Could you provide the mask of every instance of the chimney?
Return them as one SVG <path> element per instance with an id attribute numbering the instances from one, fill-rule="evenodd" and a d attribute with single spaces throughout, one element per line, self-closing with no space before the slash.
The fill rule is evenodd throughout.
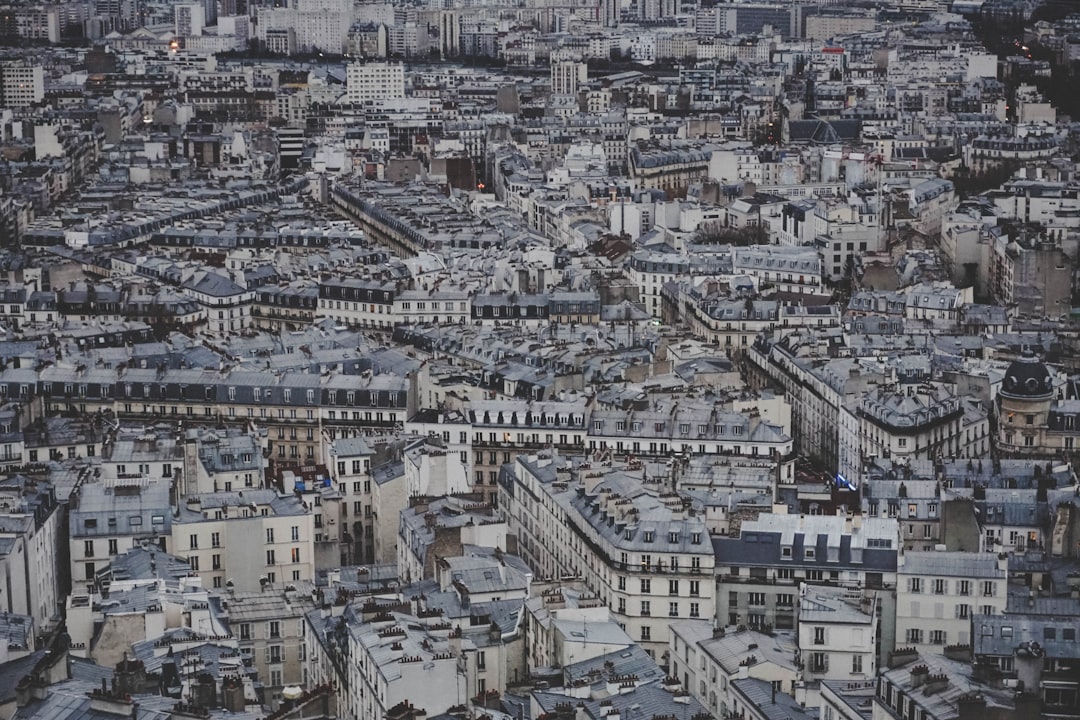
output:
<path id="1" fill-rule="evenodd" d="M 928 674 L 924 686 L 923 694 L 929 696 L 944 690 L 949 686 L 949 680 L 947 675 L 943 672 L 938 674 Z"/>
<path id="2" fill-rule="evenodd" d="M 911 689 L 916 689 L 924 685 L 929 674 L 928 667 L 924 664 L 919 664 L 911 669 L 910 673 L 911 685 Z"/>
<path id="3" fill-rule="evenodd" d="M 997 558 L 998 562 L 998 570 L 1002 573 L 1007 574 L 1008 570 L 1009 559 L 1009 555 L 1003 552 L 998 554 Z"/>
<path id="4" fill-rule="evenodd" d="M 957 720 L 983 720 L 986 712 L 987 704 L 985 699 L 980 693 L 972 692 L 960 696 L 957 701 L 958 711 L 958 715 Z"/>
<path id="5" fill-rule="evenodd" d="M 222 686 L 222 704 L 227 711 L 235 713 L 242 713 L 245 709 L 245 702 L 243 684 L 238 678 L 227 678 Z"/>

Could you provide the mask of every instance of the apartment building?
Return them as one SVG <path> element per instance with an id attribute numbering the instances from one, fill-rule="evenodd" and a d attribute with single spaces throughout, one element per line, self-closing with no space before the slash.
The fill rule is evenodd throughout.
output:
<path id="1" fill-rule="evenodd" d="M 315 576 L 315 513 L 294 494 L 282 494 L 270 489 L 247 489 L 237 491 L 189 495 L 180 506 L 171 526 L 171 545 L 189 560 L 192 571 L 198 573 L 207 588 L 234 588 L 238 590 L 259 590 L 269 587 L 281 587 L 297 581 L 313 581 Z"/>
<path id="2" fill-rule="evenodd" d="M 668 643 L 668 630 L 673 618 L 709 618 L 714 615 L 715 587 L 712 577 L 714 557 L 703 517 L 685 515 L 681 498 L 644 489 L 641 479 L 617 470 L 568 461 L 553 453 L 519 458 L 515 464 L 504 469 L 500 477 L 500 506 L 506 514 L 510 532 L 517 536 L 519 553 L 539 577 L 582 576 L 586 587 L 610 607 L 627 634 L 651 654 L 662 654 Z"/>
<path id="3" fill-rule="evenodd" d="M 732 712 L 735 706 L 733 682 L 742 678 L 749 678 L 770 683 L 780 693 L 793 696 L 799 677 L 796 655 L 799 650 L 790 639 L 771 636 L 754 630 L 727 628 L 714 629 L 714 622 L 685 620 L 672 624 L 670 635 L 670 676 L 679 681 L 683 690 L 689 693 L 718 718 L 733 717 Z"/>
<path id="4" fill-rule="evenodd" d="M 183 458 L 178 490 L 180 496 L 262 487 L 264 482 L 265 462 L 260 438 L 253 433 L 234 428 L 190 428 L 185 431 L 182 448 Z"/>
<path id="5" fill-rule="evenodd" d="M 906 661 L 885 671 L 879 676 L 872 706 L 873 717 L 918 717 L 927 720 L 978 720 L 988 718 L 1026 718 L 1039 716 L 1038 704 L 1031 701 L 1011 688 L 994 687 L 973 677 L 970 663 L 938 655 L 922 656 L 911 654 L 904 657 Z"/>
<path id="6" fill-rule="evenodd" d="M 977 615 L 972 619 L 973 635 L 972 639 L 974 664 L 983 667 L 990 677 L 1000 677 L 1007 687 L 1015 683 L 1040 701 L 1042 717 L 1076 717 L 1080 712 L 1080 682 L 1072 671 L 1078 659 L 1077 638 L 1078 629 L 1075 616 L 1036 615 L 1021 612 L 1004 615 Z"/>
<path id="7" fill-rule="evenodd" d="M 839 470 L 847 479 L 861 482 L 865 467 L 880 457 L 903 463 L 904 459 L 979 458 L 989 451 L 990 430 L 989 415 L 980 403 L 958 396 L 949 386 L 902 384 L 875 388 L 859 397 L 846 398 L 839 411 Z"/>
<path id="8" fill-rule="evenodd" d="M 580 452 L 585 447 L 587 410 L 582 403 L 555 401 L 548 402 L 504 398 L 493 400 L 471 400 L 463 411 L 469 422 L 472 482 L 474 492 L 484 492 L 489 501 L 497 503 L 499 494 L 497 486 L 500 468 L 504 465 L 515 462 L 518 457 L 537 452 L 544 448 L 553 448 L 562 453 Z"/>
<path id="9" fill-rule="evenodd" d="M 866 681 L 876 677 L 877 630 L 879 625 L 877 596 L 868 597 L 839 588 L 803 584 L 800 588 L 798 615 L 798 640 L 801 664 L 801 678 L 808 683 L 828 680 Z"/>
<path id="10" fill-rule="evenodd" d="M 877 597 L 882 623 L 880 633 L 883 652 L 893 648 L 892 589 L 896 586 L 898 535 L 897 521 L 888 518 L 790 515 L 776 512 L 778 505 L 773 512 L 742 523 L 739 537 L 714 538 L 716 573 L 720 590 L 716 599 L 716 621 L 723 625 L 745 625 L 752 628 L 794 629 L 797 618 L 797 602 L 802 584 L 843 587 L 864 597 Z"/>
<path id="11" fill-rule="evenodd" d="M 42 65 L 22 60 L 10 60 L 0 63 L 0 106 L 11 108 L 24 108 L 44 100 L 44 69 Z"/>
<path id="12" fill-rule="evenodd" d="M 385 373 L 373 374 L 370 357 L 345 370 L 354 374 L 291 372 L 257 372 L 239 369 L 226 372 L 171 368 L 79 371 L 75 368 L 51 368 L 43 373 L 33 393 L 42 396 L 47 413 L 110 411 L 124 419 L 168 418 L 174 420 L 254 424 L 267 429 L 266 454 L 280 464 L 313 464 L 321 454 L 321 428 L 330 438 L 398 429 L 408 413 L 408 380 L 402 376 Z M 31 386 L 13 375 L 8 396 L 31 396 Z"/>
<path id="13" fill-rule="evenodd" d="M 466 545 L 472 545 L 507 550 L 508 524 L 492 505 L 478 501 L 473 496 L 429 498 L 413 496 L 409 500 L 410 506 L 400 512 L 397 548 L 397 563 L 400 576 L 407 584 L 436 576 L 438 558 L 463 554 Z"/>
<path id="14" fill-rule="evenodd" d="M 371 463 L 375 452 L 362 437 L 328 439 L 326 445 L 327 465 L 331 470 L 341 496 L 341 515 L 346 539 L 341 547 L 343 565 L 368 564 L 374 562 L 375 515 L 380 507 L 373 503 L 373 480 Z"/>
<path id="15" fill-rule="evenodd" d="M 945 646 L 972 644 L 971 626 L 974 615 L 999 615 L 1005 612 L 1007 601 L 1008 556 L 973 552 L 938 552 L 911 551 L 900 553 L 897 577 L 896 620 L 897 646 L 912 647 L 921 652 L 941 652 Z"/>
<path id="16" fill-rule="evenodd" d="M 246 591 L 230 590 L 221 597 L 227 608 L 229 625 L 241 651 L 249 654 L 259 679 L 265 686 L 267 703 L 274 707 L 280 702 L 282 691 L 287 685 L 305 685 L 304 666 L 306 658 L 306 647 L 304 614 L 312 608 L 313 602 L 310 594 L 303 594 L 294 589 L 275 589 L 271 591 Z"/>
<path id="17" fill-rule="evenodd" d="M 127 477 L 114 480 L 86 483 L 78 486 L 69 499 L 68 521 L 70 570 L 73 591 L 94 587 L 98 573 L 118 555 L 144 543 L 154 545 L 166 552 L 172 551 L 173 538 L 172 534 L 173 516 L 170 500 L 170 482 L 165 480 L 149 480 L 142 477 Z"/>
<path id="18" fill-rule="evenodd" d="M 701 400 L 683 399 L 676 401 L 656 400 L 647 409 L 624 409 L 593 406 L 588 416 L 588 449 L 594 451 L 612 450 L 616 455 L 632 455 L 637 458 L 652 457 L 665 457 L 672 453 L 728 455 L 784 461 L 792 459 L 793 441 L 782 426 L 752 410 L 743 412 L 725 410 L 721 404 Z M 793 477 L 785 477 L 782 481 L 789 482 Z"/>
<path id="19" fill-rule="evenodd" d="M 883 364 L 869 358 L 831 358 L 824 354 L 815 358 L 802 343 L 816 341 L 810 331 L 761 337 L 752 344 L 746 355 L 754 370 L 782 387 L 792 407 L 792 434 L 797 440 L 795 447 L 798 452 L 814 459 L 826 466 L 838 467 L 840 459 L 840 408 L 848 397 L 859 397 L 873 386 L 884 383 L 887 371 Z"/>
<path id="20" fill-rule="evenodd" d="M 252 326 L 251 308 L 255 298 L 255 290 L 246 288 L 230 278 L 215 272 L 199 271 L 181 285 L 181 290 L 202 306 L 208 328 L 221 334 L 240 332 Z"/>
<path id="21" fill-rule="evenodd" d="M 348 65 L 346 79 L 346 101 L 352 105 L 361 105 L 370 101 L 401 98 L 405 98 L 405 78 L 404 65 L 399 62 L 355 62 Z"/>
<path id="22" fill-rule="evenodd" d="M 39 631 L 50 629 L 58 617 L 62 601 L 61 588 L 65 585 L 64 570 L 55 559 L 61 538 L 63 517 L 53 486 L 48 482 L 21 474 L 10 474 L 0 484 L 0 572 L 6 580 L 5 590 L 0 597 L 0 607 L 4 612 L 28 616 Z"/>
<path id="23" fill-rule="evenodd" d="M 379 328 L 388 329 L 396 324 L 394 313 L 395 297 L 401 289 L 394 283 L 375 280 L 352 278 L 331 278 L 320 281 L 316 318 L 330 318 L 349 327 Z"/>

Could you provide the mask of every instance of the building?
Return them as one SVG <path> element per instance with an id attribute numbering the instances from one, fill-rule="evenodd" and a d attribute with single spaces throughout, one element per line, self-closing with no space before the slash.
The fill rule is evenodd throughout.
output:
<path id="1" fill-rule="evenodd" d="M 155 545 L 165 552 L 171 552 L 173 515 L 170 499 L 170 485 L 169 481 L 127 477 L 115 480 L 81 484 L 69 498 L 69 550 L 72 590 L 93 588 L 99 571 L 104 568 L 118 555 L 143 544 Z"/>
<path id="2" fill-rule="evenodd" d="M 266 687 L 268 705 L 278 706 L 284 686 L 305 684 L 304 667 L 306 648 L 304 615 L 313 605 L 311 593 L 301 593 L 295 588 L 287 587 L 283 590 L 276 588 L 271 591 L 238 591 L 232 588 L 220 597 L 227 603 L 229 625 L 241 651 L 250 654 L 259 679 Z"/>
<path id="3" fill-rule="evenodd" d="M 179 3 L 174 6 L 175 22 L 175 34 L 181 38 L 185 38 L 201 36 L 206 22 L 206 13 L 204 5 L 200 3 Z"/>
<path id="4" fill-rule="evenodd" d="M 879 675 L 873 703 L 873 717 L 918 717 L 927 720 L 1007 720 L 1039 716 L 1039 708 L 1017 696 L 1014 689 L 997 687 L 977 681 L 968 662 L 952 659 L 941 655 L 921 656 L 912 652 L 904 657 L 905 662 L 897 664 Z"/>
<path id="5" fill-rule="evenodd" d="M 0 61 L 0 107 L 15 108 L 27 107 L 43 101 L 45 96 L 44 81 L 44 70 L 42 65 L 21 60 Z"/>
<path id="6" fill-rule="evenodd" d="M 1076 616 L 1033 615 L 1021 612 L 1004 615 L 977 615 L 972 618 L 973 634 L 972 640 L 974 666 L 986 680 L 1022 689 L 1025 694 L 1038 698 L 1042 717 L 1077 717 L 1080 713 L 1080 681 L 1072 670 L 1078 660 Z"/>
<path id="7" fill-rule="evenodd" d="M 272 489 L 247 489 L 235 491 L 187 495 L 171 525 L 171 546 L 188 558 L 192 571 L 198 573 L 207 588 L 233 587 L 238 590 L 251 591 L 283 586 L 300 581 L 313 581 L 315 576 L 315 512 L 292 493 L 283 495 Z"/>
<path id="8" fill-rule="evenodd" d="M 551 94 L 556 95 L 565 95 L 576 96 L 579 88 L 587 82 L 588 66 L 584 62 L 572 60 L 563 60 L 551 62 Z"/>
<path id="9" fill-rule="evenodd" d="M 747 629 L 714 628 L 714 622 L 686 620 L 671 624 L 670 640 L 671 677 L 680 681 L 682 688 L 710 711 L 715 718 L 730 717 L 735 704 L 733 683 L 744 677 L 771 683 L 780 694 L 793 695 L 799 678 L 796 656 L 799 649 L 790 635 L 780 634 L 773 636 Z"/>
<path id="10" fill-rule="evenodd" d="M 58 549 L 62 540 L 62 514 L 53 486 L 40 478 L 11 473 L 0 483 L 0 562 L 0 575 L 7 580 L 0 596 L 0 607 L 6 613 L 28 616 L 39 631 L 50 630 L 59 615 L 60 605 L 63 601 L 61 590 L 67 581 L 65 570 L 58 561 Z"/>
<path id="11" fill-rule="evenodd" d="M 357 106 L 376 100 L 405 98 L 405 78 L 404 65 L 399 62 L 355 62 L 348 65 L 346 80 L 346 99 L 349 104 Z"/>
<path id="12" fill-rule="evenodd" d="M 582 576 L 586 587 L 608 605 L 629 636 L 656 657 L 667 649 L 669 625 L 674 618 L 712 618 L 716 588 L 711 578 L 714 558 L 704 518 L 685 514 L 681 498 L 642 486 L 641 479 L 620 470 L 566 460 L 553 453 L 519 458 L 514 465 L 505 467 L 500 477 L 500 505 L 518 542 L 519 553 L 540 578 Z"/>
<path id="13" fill-rule="evenodd" d="M 896 620 L 897 646 L 916 648 L 920 652 L 940 652 L 948 645 L 968 645 L 972 643 L 971 630 L 972 619 L 976 614 L 999 615 L 1005 611 L 1007 599 L 1008 556 L 990 553 L 909 551 L 901 553 L 897 575 Z"/>
<path id="14" fill-rule="evenodd" d="M 723 590 L 718 592 L 716 622 L 723 625 L 744 625 L 754 628 L 794 629 L 797 617 L 797 603 L 801 586 L 828 583 L 844 587 L 861 596 L 876 597 L 882 624 L 879 634 L 882 649 L 891 648 L 893 643 L 892 599 L 897 580 L 898 530 L 895 520 L 887 518 L 800 515 L 796 517 L 774 512 L 742 523 L 739 537 L 713 537 L 717 579 Z"/>
<path id="15" fill-rule="evenodd" d="M 879 623 L 878 610 L 878 598 L 856 594 L 850 598 L 848 591 L 833 587 L 814 586 L 803 584 L 800 588 L 798 616 L 798 643 L 802 665 L 802 681 L 811 682 L 830 680 L 867 681 L 876 677 L 877 632 Z"/>
<path id="16" fill-rule="evenodd" d="M 1024 353 L 1009 365 L 996 398 L 998 448 L 1004 455 L 1016 457 L 1056 457 L 1077 447 L 1080 434 L 1080 402 L 1074 399 L 1060 399 L 1053 376 L 1045 365 L 1030 351 Z"/>
<path id="17" fill-rule="evenodd" d="M 371 465 L 374 452 L 362 437 L 336 438 L 326 444 L 328 457 L 327 465 L 331 470 L 341 496 L 341 517 L 344 524 L 341 553 L 343 565 L 368 564 L 374 562 L 375 516 L 381 512 L 395 521 L 393 525 L 396 533 L 397 523 L 391 508 L 373 504 L 372 485 L 373 478 Z"/>

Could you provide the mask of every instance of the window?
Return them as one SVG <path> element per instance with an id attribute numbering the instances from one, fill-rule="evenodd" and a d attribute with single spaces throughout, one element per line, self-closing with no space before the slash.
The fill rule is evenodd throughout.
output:
<path id="1" fill-rule="evenodd" d="M 689 595 L 695 597 L 700 595 L 700 581 L 694 580 L 689 581 Z"/>
<path id="2" fill-rule="evenodd" d="M 211 546 L 214 548 L 218 548 L 221 546 L 220 539 L 220 533 L 215 532 L 211 534 Z"/>
<path id="3" fill-rule="evenodd" d="M 198 538 L 197 534 L 191 534 L 189 537 L 189 549 L 198 549 Z"/>
<path id="4" fill-rule="evenodd" d="M 825 627 L 814 627 L 813 629 L 814 633 L 813 644 L 818 645 L 824 645 L 826 641 L 825 638 Z"/>
<path id="5" fill-rule="evenodd" d="M 486 668 L 486 656 L 484 651 L 477 651 L 477 668 L 482 670 Z"/>
<path id="6" fill-rule="evenodd" d="M 749 592 L 748 595 L 748 601 L 749 605 L 754 606 L 765 606 L 765 593 L 761 592 Z"/>
<path id="7" fill-rule="evenodd" d="M 95 564 L 91 562 L 85 564 L 85 579 L 91 581 L 95 580 Z"/>
<path id="8" fill-rule="evenodd" d="M 216 554 L 212 556 L 212 570 L 221 570 L 221 554 Z"/>
<path id="9" fill-rule="evenodd" d="M 118 539 L 109 539 L 108 543 L 109 553 L 111 557 L 118 554 Z"/>
<path id="10" fill-rule="evenodd" d="M 932 630 L 930 633 L 930 643 L 937 645 L 945 645 L 947 634 L 944 630 Z"/>
<path id="11" fill-rule="evenodd" d="M 291 563 L 300 563 L 300 548 L 291 548 Z"/>
<path id="12" fill-rule="evenodd" d="M 921 644 L 923 641 L 923 633 L 922 629 L 914 628 L 909 628 L 907 632 L 907 637 L 906 642 L 914 644 Z"/>
<path id="13" fill-rule="evenodd" d="M 956 607 L 956 619 L 968 619 L 970 616 L 971 606 L 967 604 L 957 604 Z"/>
<path id="14" fill-rule="evenodd" d="M 859 674 L 863 673 L 863 655 L 852 655 L 852 674 Z"/>
<path id="15" fill-rule="evenodd" d="M 267 628 L 267 638 L 280 638 L 281 636 L 280 628 L 281 628 L 279 621 L 269 621 Z"/>
<path id="16" fill-rule="evenodd" d="M 252 639 L 251 634 L 251 623 L 241 623 L 240 626 L 240 640 L 244 641 Z"/>
<path id="17" fill-rule="evenodd" d="M 617 589 L 620 591 L 626 591 L 626 576 L 618 576 L 617 581 Z"/>
<path id="18" fill-rule="evenodd" d="M 291 526 L 291 540 L 294 542 L 299 541 L 299 526 Z"/>
<path id="19" fill-rule="evenodd" d="M 619 597 L 617 603 L 617 612 L 620 614 L 626 614 L 626 598 Z"/>
<path id="20" fill-rule="evenodd" d="M 641 641 L 651 641 L 651 628 L 648 626 L 641 626 Z"/>
<path id="21" fill-rule="evenodd" d="M 777 607 L 790 608 L 794 607 L 794 595 L 789 593 L 785 593 L 781 594 L 777 594 Z"/>
<path id="22" fill-rule="evenodd" d="M 1076 628 L 1067 627 L 1062 629 L 1062 641 L 1076 641 Z"/>
<path id="23" fill-rule="evenodd" d="M 669 580 L 669 595 L 679 595 L 679 580 Z"/>
<path id="24" fill-rule="evenodd" d="M 938 578 L 933 581 L 934 594 L 942 595 L 946 593 L 946 580 Z"/>
<path id="25" fill-rule="evenodd" d="M 640 594 L 651 594 L 651 579 L 640 579 Z"/>
<path id="26" fill-rule="evenodd" d="M 810 672 L 815 673 L 824 673 L 828 672 L 829 663 L 828 662 L 829 653 L 818 652 L 810 654 Z"/>
<path id="27" fill-rule="evenodd" d="M 963 595 L 970 595 L 971 585 L 970 580 L 960 580 L 958 583 L 958 594 Z"/>
<path id="28" fill-rule="evenodd" d="M 922 593 L 922 578 L 915 577 L 917 578 L 908 578 L 908 589 L 910 593 Z"/>
<path id="29" fill-rule="evenodd" d="M 669 611 L 668 613 L 669 617 L 679 617 L 679 602 L 669 602 Z"/>
<path id="30" fill-rule="evenodd" d="M 690 602 L 689 616 L 692 618 L 696 618 L 700 617 L 700 603 L 694 602 Z"/>
<path id="31" fill-rule="evenodd" d="M 272 565 L 276 564 L 275 551 L 272 549 L 266 551 L 266 565 Z"/>
<path id="32" fill-rule="evenodd" d="M 995 596 L 996 584 L 992 581 L 984 581 L 983 586 L 983 597 L 991 597 Z"/>
<path id="33" fill-rule="evenodd" d="M 94 557 L 94 540 L 88 540 L 84 542 L 84 557 Z"/>
<path id="34" fill-rule="evenodd" d="M 650 601 L 640 601 L 640 616 L 651 616 L 651 605 Z"/>

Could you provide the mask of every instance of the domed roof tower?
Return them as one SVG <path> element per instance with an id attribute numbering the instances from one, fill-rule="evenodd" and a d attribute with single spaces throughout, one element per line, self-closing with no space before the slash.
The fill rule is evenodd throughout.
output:
<path id="1" fill-rule="evenodd" d="M 1009 399 L 1025 401 L 1038 401 L 1052 399 L 1054 390 L 1052 377 L 1046 366 L 1030 351 L 1025 351 L 1020 358 L 1011 363 L 1005 374 L 1000 391 L 1000 395 Z"/>

